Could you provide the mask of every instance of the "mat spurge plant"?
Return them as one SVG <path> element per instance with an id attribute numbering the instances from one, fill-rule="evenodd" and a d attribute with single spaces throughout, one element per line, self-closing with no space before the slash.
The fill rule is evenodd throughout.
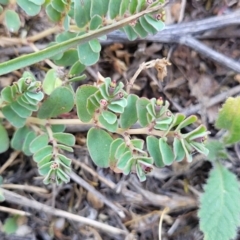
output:
<path id="1" fill-rule="evenodd" d="M 206 148 L 206 140 L 209 133 L 204 125 L 196 126 L 197 117 L 174 113 L 170 109 L 170 103 L 161 97 L 149 99 L 132 94 L 131 88 L 142 70 L 149 68 L 155 68 L 159 80 L 163 80 L 167 73 L 167 66 L 171 64 L 165 59 L 153 60 L 142 64 L 130 80 L 125 85 L 120 81 L 98 75 L 98 81 L 93 85 L 80 83 L 87 77 L 83 74 L 86 67 L 94 64 L 99 60 L 101 48 L 100 41 L 110 32 L 117 29 L 124 31 L 130 40 L 156 33 L 164 28 L 164 13 L 163 8 L 166 3 L 162 0 L 151 1 L 147 0 L 59 0 L 37 1 L 33 0 L 17 1 L 0 0 L 2 15 L 5 25 L 10 32 L 17 32 L 21 25 L 20 19 L 15 10 L 20 7 L 27 15 L 34 16 L 43 8 L 49 18 L 56 26 L 36 35 L 21 40 L 21 43 L 26 44 L 36 41 L 49 34 L 56 33 L 55 40 L 44 50 L 18 57 L 0 64 L 0 75 L 5 74 L 39 62 L 48 59 L 48 63 L 52 68 L 47 71 L 44 79 L 36 79 L 31 72 L 24 72 L 19 80 L 1 90 L 0 101 L 0 153 L 7 151 L 9 146 L 33 158 L 37 165 L 39 173 L 43 178 L 45 184 L 56 182 L 58 184 L 66 183 L 70 180 L 69 175 L 71 171 L 71 160 L 65 152 L 73 152 L 75 141 L 74 135 L 64 132 L 66 124 L 92 124 L 87 134 L 87 145 L 91 158 L 96 165 L 103 168 L 109 168 L 115 172 L 127 175 L 133 173 L 137 175 L 140 181 L 145 181 L 148 173 L 155 167 L 169 166 L 174 162 L 186 161 L 191 163 L 193 153 L 198 152 L 205 155 L 210 151 L 210 158 L 216 160 L 217 156 L 226 157 L 224 146 L 218 142 Z M 219 239 L 226 240 L 234 237 L 235 229 L 238 224 L 237 217 L 240 209 L 238 183 L 235 177 L 218 162 L 211 174 L 206 188 L 206 192 L 201 199 L 200 219 L 200 226 L 207 238 L 212 240 Z M 224 227 L 220 225 L 227 222 L 232 224 L 226 234 L 218 235 L 217 230 L 221 232 Z M 238 140 L 235 127 L 229 130 L 235 135 L 228 138 L 228 144 Z M 10 124 L 14 127 L 14 132 L 11 140 L 5 126 Z M 208 208 L 215 209 L 218 205 L 221 209 L 217 216 L 212 209 L 211 214 L 208 218 Z M 217 123 L 217 127 L 228 128 L 232 121 L 231 116 L 223 127 Z M 70 113 L 75 115 L 73 119 L 64 119 L 64 114 Z M 75 82 L 80 82 L 76 92 L 71 84 Z M 5 200 L 3 195 L 0 187 L 0 200 Z M 218 223 L 225 215 L 227 220 Z M 238 126 L 239 118 L 232 126 Z M 222 191 L 218 192 L 218 181 Z M 212 225 L 207 224 L 208 219 L 212 221 Z M 232 112 L 223 114 L 230 116 Z M 63 70 L 65 66 L 69 70 Z M 3 182 L 0 176 L 0 184 Z M 218 198 L 215 206 L 215 198 Z M 210 226 L 215 227 L 214 231 Z"/>
<path id="2" fill-rule="evenodd" d="M 117 82 L 108 78 L 104 78 L 99 73 L 99 83 L 95 86 L 86 84 L 79 87 L 75 93 L 71 86 L 71 81 L 62 81 L 50 70 L 52 75 L 57 78 L 50 80 L 54 82 L 59 81 L 55 89 L 50 89 L 46 82 L 50 81 L 48 73 L 43 82 L 43 86 L 47 86 L 46 91 L 51 94 L 43 100 L 45 87 L 41 88 L 41 82 L 37 81 L 30 73 L 25 72 L 18 82 L 4 88 L 1 93 L 1 117 L 9 121 L 13 126 L 17 128 L 11 140 L 11 147 L 17 150 L 23 151 L 25 155 L 32 156 L 38 166 L 39 172 L 44 178 L 44 183 L 57 182 L 58 184 L 69 181 L 69 176 L 71 160 L 64 155 L 64 151 L 72 152 L 76 140 L 72 134 L 64 133 L 65 123 L 89 123 L 94 126 L 87 133 L 87 144 L 90 155 L 95 164 L 104 168 L 109 167 L 115 172 L 127 174 L 135 172 L 141 181 L 146 180 L 146 174 L 152 170 L 153 166 L 162 167 L 166 165 L 170 165 L 175 161 L 181 161 L 186 158 L 188 162 L 192 162 L 192 152 L 197 151 L 206 155 L 208 151 L 205 147 L 204 142 L 208 133 L 205 127 L 201 125 L 187 134 L 181 130 L 197 121 L 196 115 L 187 117 L 179 113 L 173 114 L 169 108 L 170 103 L 161 98 L 155 99 L 140 98 L 133 94 L 129 93 L 122 82 Z M 52 119 L 60 115 L 71 111 L 75 105 L 79 119 Z M 8 143 L 8 136 L 4 128 L 1 124 L 1 141 Z M 166 63 L 165 59 L 157 59 L 154 66 L 162 62 L 163 68 Z M 133 137 L 140 134 L 147 136 L 146 141 Z M 133 83 L 138 75 L 134 75 L 130 82 Z M 1 153 L 8 147 L 3 145 Z M 32 117 L 33 112 L 37 112 L 36 117 Z M 131 128 L 137 123 L 137 128 Z M 144 65 L 149 66 L 149 62 Z"/>

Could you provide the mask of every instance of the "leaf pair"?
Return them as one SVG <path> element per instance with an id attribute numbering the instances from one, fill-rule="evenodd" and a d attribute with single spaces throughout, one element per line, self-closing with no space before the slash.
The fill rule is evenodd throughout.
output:
<path id="1" fill-rule="evenodd" d="M 125 143 L 123 139 L 119 138 L 113 140 L 111 136 L 105 131 L 101 129 L 95 128 L 91 128 L 88 133 L 87 138 L 87 144 L 90 155 L 93 161 L 97 166 L 102 167 L 109 167 L 116 172 L 121 172 L 125 174 L 129 174 L 131 172 L 136 172 L 141 182 L 146 179 L 146 175 L 152 168 L 153 159 L 146 154 L 143 150 L 144 141 L 139 139 L 134 139 L 130 141 L 130 147 Z"/>
<path id="2" fill-rule="evenodd" d="M 16 127 L 20 127 L 24 126 L 27 118 L 31 116 L 33 111 L 38 111 L 38 103 L 42 100 L 44 95 L 41 91 L 41 83 L 35 80 L 33 76 L 29 72 L 25 72 L 20 80 L 12 85 L 13 86 L 8 86 L 3 89 L 1 93 L 1 97 L 5 105 L 2 109 L 2 113 L 11 124 Z"/>
<path id="3" fill-rule="evenodd" d="M 44 175 L 44 183 L 47 184 L 52 181 L 56 181 L 57 184 L 65 183 L 69 181 L 69 177 L 68 175 L 71 170 L 70 165 L 71 167 L 71 159 L 68 158 L 60 153 L 60 149 L 66 151 L 73 152 L 72 146 L 75 144 L 75 140 L 74 136 L 68 133 L 57 132 L 52 134 L 52 139 L 45 133 L 40 135 L 33 140 L 30 145 L 30 151 L 34 154 L 33 157 L 34 161 L 37 162 L 39 170 L 40 175 Z"/>

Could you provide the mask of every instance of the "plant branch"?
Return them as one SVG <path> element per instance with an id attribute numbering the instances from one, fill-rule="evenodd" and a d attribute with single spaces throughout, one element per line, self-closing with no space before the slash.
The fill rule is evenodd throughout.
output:
<path id="1" fill-rule="evenodd" d="M 24 67 L 29 66 L 33 64 L 51 57 L 59 53 L 67 50 L 72 47 L 75 47 L 80 44 L 84 43 L 88 41 L 109 33 L 122 27 L 144 15 L 150 13 L 155 12 L 163 8 L 168 2 L 164 3 L 166 4 L 161 5 L 151 8 L 145 10 L 132 16 L 123 19 L 111 25 L 103 27 L 103 28 L 92 31 L 85 34 L 58 44 L 52 46 L 38 52 L 29 54 L 25 56 L 21 56 L 17 58 L 4 62 L 0 64 L 0 75 L 2 75 Z"/>
<path id="2" fill-rule="evenodd" d="M 99 192 L 92 186 L 79 176 L 75 173 L 72 171 L 70 174 L 71 179 L 77 183 L 88 191 L 90 192 L 96 197 L 104 203 L 120 216 L 122 218 L 126 217 L 125 216 L 125 214 L 122 209 L 117 206 L 112 202 L 110 201 L 103 195 Z"/>
<path id="3" fill-rule="evenodd" d="M 54 208 L 38 202 L 34 200 L 29 199 L 13 192 L 9 191 L 5 189 L 1 189 L 4 195 L 6 201 L 9 202 L 19 205 L 24 206 L 35 209 L 41 212 L 45 212 L 45 213 L 60 217 L 67 218 L 67 219 L 82 223 L 88 225 L 95 227 L 99 229 L 108 233 L 120 235 L 121 234 L 125 235 L 129 233 L 119 228 L 118 228 L 110 226 L 106 224 L 90 219 L 74 214 L 58 209 Z"/>

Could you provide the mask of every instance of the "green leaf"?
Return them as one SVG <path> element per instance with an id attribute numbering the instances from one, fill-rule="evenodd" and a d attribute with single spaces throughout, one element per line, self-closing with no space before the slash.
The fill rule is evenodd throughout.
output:
<path id="1" fill-rule="evenodd" d="M 47 134 L 45 133 L 43 134 L 42 134 L 37 137 L 31 142 L 30 146 L 30 150 L 33 154 L 34 153 L 47 146 L 49 141 L 49 138 Z"/>
<path id="2" fill-rule="evenodd" d="M 61 143 L 68 146 L 74 146 L 75 144 L 75 138 L 72 134 L 68 133 L 53 133 L 53 138 L 59 143 Z"/>
<path id="3" fill-rule="evenodd" d="M 143 170 L 140 164 L 137 164 L 136 166 L 136 170 L 138 178 L 139 178 L 140 182 L 142 182 L 146 180 L 146 175 Z"/>
<path id="4" fill-rule="evenodd" d="M 31 16 L 35 16 L 36 15 L 40 12 L 41 8 L 41 6 L 33 3 L 34 2 L 23 0 L 17 0 L 17 4 L 27 13 L 27 15 Z"/>
<path id="5" fill-rule="evenodd" d="M 148 14 L 146 14 L 145 17 L 146 21 L 151 25 L 158 31 L 160 31 L 164 29 L 165 25 L 162 21 L 159 21 L 155 19 L 151 16 Z"/>
<path id="6" fill-rule="evenodd" d="M 110 0 L 108 8 L 109 14 L 111 19 L 117 18 L 115 17 L 119 15 L 119 14 L 121 3 L 122 0 Z"/>
<path id="7" fill-rule="evenodd" d="M 105 131 L 101 129 L 96 128 L 92 128 L 88 131 L 87 138 L 87 145 L 89 152 L 90 155 L 93 161 L 97 166 L 102 167 L 104 168 L 109 167 L 109 158 L 110 146 L 113 140 L 111 136 Z"/>
<path id="8" fill-rule="evenodd" d="M 57 147 L 63 150 L 70 152 L 74 152 L 73 148 L 63 145 L 59 144 L 58 143 Z"/>
<path id="9" fill-rule="evenodd" d="M 65 166 L 70 167 L 71 165 L 71 161 L 72 163 L 71 159 L 70 159 L 65 156 L 60 154 L 58 156 L 60 160 Z"/>
<path id="10" fill-rule="evenodd" d="M 2 108 L 2 112 L 6 119 L 14 126 L 18 128 L 23 127 L 25 125 L 26 119 L 27 118 L 24 118 L 20 117 L 16 112 L 15 114 L 15 110 L 14 112 L 11 107 L 9 106 L 10 105 L 6 106 Z"/>
<path id="11" fill-rule="evenodd" d="M 57 176 L 57 179 L 59 179 L 62 181 L 58 183 L 60 184 L 61 182 L 68 183 L 70 181 L 70 177 L 60 168 L 59 169 L 58 168 L 56 172 Z"/>
<path id="12" fill-rule="evenodd" d="M 139 122 L 143 128 L 144 127 L 147 126 L 149 123 L 147 115 L 148 115 L 147 106 L 150 102 L 151 101 L 146 98 L 139 98 L 137 102 L 137 113 L 139 121 Z"/>
<path id="13" fill-rule="evenodd" d="M 0 202 L 6 201 L 5 200 L 5 198 L 3 193 L 0 187 Z"/>
<path id="14" fill-rule="evenodd" d="M 77 35 L 76 33 L 70 32 L 63 32 L 59 34 L 56 36 L 56 42 L 60 43 L 71 39 L 76 37 Z"/>
<path id="15" fill-rule="evenodd" d="M 62 13 L 62 11 L 63 13 L 65 9 L 65 5 L 63 1 L 59 0 L 52 0 L 51 3 L 52 7 L 57 11 Z"/>
<path id="16" fill-rule="evenodd" d="M 14 134 L 11 141 L 11 147 L 15 149 L 16 150 L 22 150 L 24 143 L 29 132 L 31 132 L 31 130 L 26 126 L 23 127 L 18 129 L 17 129 Z"/>
<path id="17" fill-rule="evenodd" d="M 109 162 L 110 167 L 113 169 L 116 167 L 117 159 L 116 160 L 115 155 L 117 148 L 125 141 L 121 138 L 118 138 L 116 139 L 112 142 L 110 147 Z"/>
<path id="18" fill-rule="evenodd" d="M 43 5 L 45 1 L 46 0 L 27 0 L 37 5 Z"/>
<path id="19" fill-rule="evenodd" d="M 177 130 L 181 129 L 197 121 L 197 117 L 194 115 L 188 117 L 179 124 L 176 129 Z"/>
<path id="20" fill-rule="evenodd" d="M 7 5 L 9 2 L 9 0 L 0 0 L 0 4 L 5 5 Z"/>
<path id="21" fill-rule="evenodd" d="M 156 137 L 152 136 L 148 136 L 146 140 L 147 146 L 148 151 L 151 157 L 153 157 L 155 164 L 158 167 L 164 167 L 165 165 L 163 161 L 159 146 L 159 141 Z"/>
<path id="22" fill-rule="evenodd" d="M 145 30 L 147 33 L 148 31 L 148 33 L 153 35 L 157 33 L 157 31 L 146 19 L 144 15 L 143 17 L 139 18 L 139 21 L 141 25 Z"/>
<path id="23" fill-rule="evenodd" d="M 207 157 L 207 159 L 211 161 L 215 161 L 221 159 L 228 159 L 228 156 L 224 143 L 220 142 L 222 141 L 215 140 L 211 140 L 206 143 L 206 147 L 209 151 L 209 153 Z"/>
<path id="24" fill-rule="evenodd" d="M 131 143 L 134 147 L 135 148 L 142 150 L 144 145 L 144 141 L 141 139 L 133 139 L 132 138 Z"/>
<path id="25" fill-rule="evenodd" d="M 77 112 L 79 119 L 83 122 L 88 122 L 91 120 L 92 116 L 93 115 L 89 114 L 87 106 L 87 101 L 89 97 L 98 91 L 98 88 L 94 86 L 90 85 L 83 85 L 77 89 L 76 96 L 76 102 Z"/>
<path id="26" fill-rule="evenodd" d="M 127 151 L 121 155 L 121 156 L 118 162 L 117 163 L 117 168 L 121 169 L 122 170 L 125 168 L 128 162 L 132 157 L 132 154 L 129 150 Z M 125 173 L 127 172 L 124 173 L 128 174 L 130 171 L 131 169 L 127 169 L 129 170 L 129 172 Z"/>
<path id="27" fill-rule="evenodd" d="M 44 92 L 49 95 L 51 94 L 53 90 L 62 85 L 62 83 L 61 79 L 59 79 L 57 75 L 57 71 L 54 69 L 50 69 L 45 76 L 45 78 L 44 78 L 42 87 Z"/>
<path id="28" fill-rule="evenodd" d="M 120 124 L 121 128 L 126 129 L 130 127 L 135 123 L 136 123 L 138 119 L 137 112 L 137 100 L 139 99 L 138 96 L 131 94 L 130 94 L 127 99 L 127 105 L 124 109 L 124 111 L 120 116 Z"/>
<path id="29" fill-rule="evenodd" d="M 173 152 L 171 148 L 166 141 L 162 138 L 160 139 L 159 140 L 159 146 L 162 157 L 163 163 L 166 165 L 170 165 L 172 164 L 174 160 L 174 156 Z"/>
<path id="30" fill-rule="evenodd" d="M 141 22 L 137 22 L 135 26 L 134 25 L 133 30 L 137 33 L 139 37 L 144 38 L 148 35 L 148 33 L 143 27 L 140 23 Z"/>
<path id="31" fill-rule="evenodd" d="M 71 67 L 69 71 L 69 75 L 72 76 L 78 75 L 82 73 L 85 69 L 86 68 L 84 64 L 83 64 L 78 61 L 74 63 Z"/>
<path id="32" fill-rule="evenodd" d="M 23 94 L 22 96 L 21 96 L 17 99 L 18 105 L 19 103 L 22 107 L 27 109 L 31 111 L 31 112 L 33 111 L 37 111 L 38 109 L 38 105 L 33 105 L 28 102 L 26 102 L 27 100 Z"/>
<path id="33" fill-rule="evenodd" d="M 118 126 L 118 122 L 116 121 L 112 124 L 113 123 L 109 123 L 101 114 L 99 117 L 99 121 L 101 125 L 109 131 L 112 132 L 116 132 Z"/>
<path id="34" fill-rule="evenodd" d="M 78 52 L 74 49 L 70 49 L 64 52 L 62 57 L 59 59 L 54 60 L 55 63 L 60 66 L 71 66 L 76 62 L 78 61 Z"/>
<path id="35" fill-rule="evenodd" d="M 74 1 L 74 18 L 77 25 L 80 28 L 84 27 L 90 20 L 91 19 L 90 15 L 91 7 L 91 3 L 92 1 L 87 0 L 83 0 L 81 1 Z"/>
<path id="36" fill-rule="evenodd" d="M 50 20 L 54 22 L 59 22 L 61 19 L 61 13 L 54 9 L 52 5 L 50 4 L 49 3 L 46 7 L 46 12 Z"/>
<path id="37" fill-rule="evenodd" d="M 227 99 L 219 113 L 218 119 L 216 121 L 216 127 L 220 129 L 224 129 L 228 130 L 228 134 L 225 139 L 226 144 L 232 144 L 237 142 L 240 141 L 240 97 L 233 98 L 231 97 Z"/>
<path id="38" fill-rule="evenodd" d="M 6 151 L 9 147 L 9 139 L 8 134 L 6 130 L 3 125 L 0 124 L 0 153 L 2 153 Z"/>
<path id="39" fill-rule="evenodd" d="M 117 118 L 116 114 L 113 113 L 109 111 L 106 110 L 102 112 L 102 115 L 105 120 L 110 124 L 114 124 L 117 120 Z"/>
<path id="40" fill-rule="evenodd" d="M 128 26 L 124 26 L 123 29 L 127 36 L 130 41 L 132 41 L 136 40 L 138 36 L 131 26 L 127 25 Z"/>
<path id="41" fill-rule="evenodd" d="M 32 154 L 32 152 L 30 150 L 30 145 L 31 143 L 36 137 L 37 136 L 35 132 L 31 131 L 26 135 L 26 137 L 24 143 L 22 147 L 22 150 L 26 156 L 31 156 Z"/>
<path id="42" fill-rule="evenodd" d="M 198 213 L 200 220 L 200 228 L 204 234 L 204 240 L 224 240 L 235 239 L 237 232 L 237 228 L 240 223 L 240 203 L 239 199 L 240 199 L 239 183 L 235 175 L 219 163 L 217 163 L 214 168 L 211 172 L 206 185 L 204 189 L 205 190 L 204 194 L 200 197 L 200 209 Z"/>
<path id="43" fill-rule="evenodd" d="M 98 28 L 102 26 L 102 18 L 98 15 L 96 15 L 91 19 L 89 29 L 92 30 L 98 29 Z"/>
<path id="44" fill-rule="evenodd" d="M 44 158 L 49 155 L 53 153 L 53 147 L 51 146 L 47 146 L 43 148 L 42 148 L 38 151 L 34 153 L 33 158 L 33 159 L 35 162 L 39 162 Z"/>
<path id="45" fill-rule="evenodd" d="M 46 155 L 43 159 L 38 162 L 38 166 L 39 168 L 45 165 L 45 164 L 50 162 L 50 160 L 51 162 L 53 157 L 52 154 L 48 154 L 50 155 Z"/>
<path id="46" fill-rule="evenodd" d="M 11 10 L 7 10 L 5 13 L 5 19 L 4 19 L 6 26 L 10 32 L 17 32 L 19 29 L 21 25 L 21 22 L 19 16 L 15 11 Z"/>
<path id="47" fill-rule="evenodd" d="M 120 159 L 120 158 L 125 152 L 129 151 L 129 146 L 128 148 L 125 142 L 123 142 L 117 149 L 115 153 L 115 157 L 116 159 Z"/>
<path id="48" fill-rule="evenodd" d="M 175 157 L 175 161 L 177 161 L 178 162 L 183 160 L 185 156 L 185 151 L 182 145 L 182 142 L 176 137 L 174 138 L 173 147 Z"/>
<path id="49" fill-rule="evenodd" d="M 11 103 L 13 101 L 14 97 L 12 94 L 12 87 L 10 86 L 8 86 L 4 88 L 3 89 L 1 92 L 1 96 L 4 102 L 5 100 L 7 103 Z"/>
<path id="50" fill-rule="evenodd" d="M 43 103 L 40 108 L 38 112 L 38 118 L 43 119 L 54 117 L 55 117 L 61 114 L 68 112 L 73 108 L 74 104 L 74 99 L 73 92 L 66 87 L 59 87 L 54 90 L 51 94 Z"/>
<path id="51" fill-rule="evenodd" d="M 131 15 L 132 13 L 132 15 L 136 12 L 138 4 L 138 0 L 131 0 L 129 6 L 129 11 Z"/>
<path id="52" fill-rule="evenodd" d="M 200 153 L 204 154 L 206 156 L 208 155 L 209 151 L 205 146 L 204 143 L 200 143 L 195 141 L 190 141 L 192 142 L 189 142 L 190 147 L 191 146 Z"/>
<path id="53" fill-rule="evenodd" d="M 123 113 L 124 109 L 125 108 L 121 106 L 116 104 L 115 104 L 112 103 L 108 105 L 108 109 L 116 113 Z"/>
<path id="54" fill-rule="evenodd" d="M 93 65 L 94 64 L 98 61 L 100 56 L 99 52 L 95 52 L 93 51 L 89 42 L 81 44 L 77 47 L 78 54 L 78 58 L 81 63 L 87 66 Z"/>
<path id="55" fill-rule="evenodd" d="M 7 234 L 12 234 L 16 232 L 18 228 L 17 221 L 17 217 L 8 217 L 5 221 L 2 227 L 2 231 Z"/>
<path id="56" fill-rule="evenodd" d="M 28 109 L 23 107 L 16 101 L 14 102 L 10 105 L 11 107 L 15 112 L 17 114 L 21 117 L 23 118 L 27 118 L 31 116 L 32 115 L 32 111 Z"/>
<path id="57" fill-rule="evenodd" d="M 40 166 L 39 165 L 38 171 L 40 175 L 44 176 L 48 174 L 51 170 L 51 166 L 53 163 L 54 162 L 49 162 L 44 164 Z"/>
<path id="58" fill-rule="evenodd" d="M 101 51 L 101 44 L 100 44 L 98 39 L 93 39 L 89 41 L 89 44 L 93 52 L 98 53 Z"/>
<path id="59" fill-rule="evenodd" d="M 91 3 L 90 16 L 92 18 L 97 15 L 103 16 L 104 15 L 103 10 L 102 1 L 100 0 L 98 1 L 94 1 L 92 5 Z"/>
<path id="60" fill-rule="evenodd" d="M 119 15 L 122 16 L 124 15 L 128 8 L 129 2 L 129 0 L 122 0 L 121 2 Z"/>
<path id="61" fill-rule="evenodd" d="M 59 132 L 63 132 L 65 130 L 66 126 L 62 124 L 60 125 L 52 125 L 51 128 L 54 133 Z"/>

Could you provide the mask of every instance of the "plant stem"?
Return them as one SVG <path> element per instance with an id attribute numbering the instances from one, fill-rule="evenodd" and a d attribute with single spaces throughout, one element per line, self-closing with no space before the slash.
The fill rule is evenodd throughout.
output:
<path id="1" fill-rule="evenodd" d="M 158 11 L 168 4 L 168 2 L 164 3 L 166 4 L 156 6 L 152 8 L 148 9 L 129 17 L 123 19 L 111 25 L 106 26 L 100 29 L 95 30 L 69 40 L 54 45 L 38 52 L 19 57 L 2 63 L 0 65 L 0 75 L 5 74 L 24 67 L 29 66 L 36 63 L 51 57 L 59 53 L 67 50 L 78 45 L 101 36 L 118 29 L 135 20 L 146 14 Z"/>

